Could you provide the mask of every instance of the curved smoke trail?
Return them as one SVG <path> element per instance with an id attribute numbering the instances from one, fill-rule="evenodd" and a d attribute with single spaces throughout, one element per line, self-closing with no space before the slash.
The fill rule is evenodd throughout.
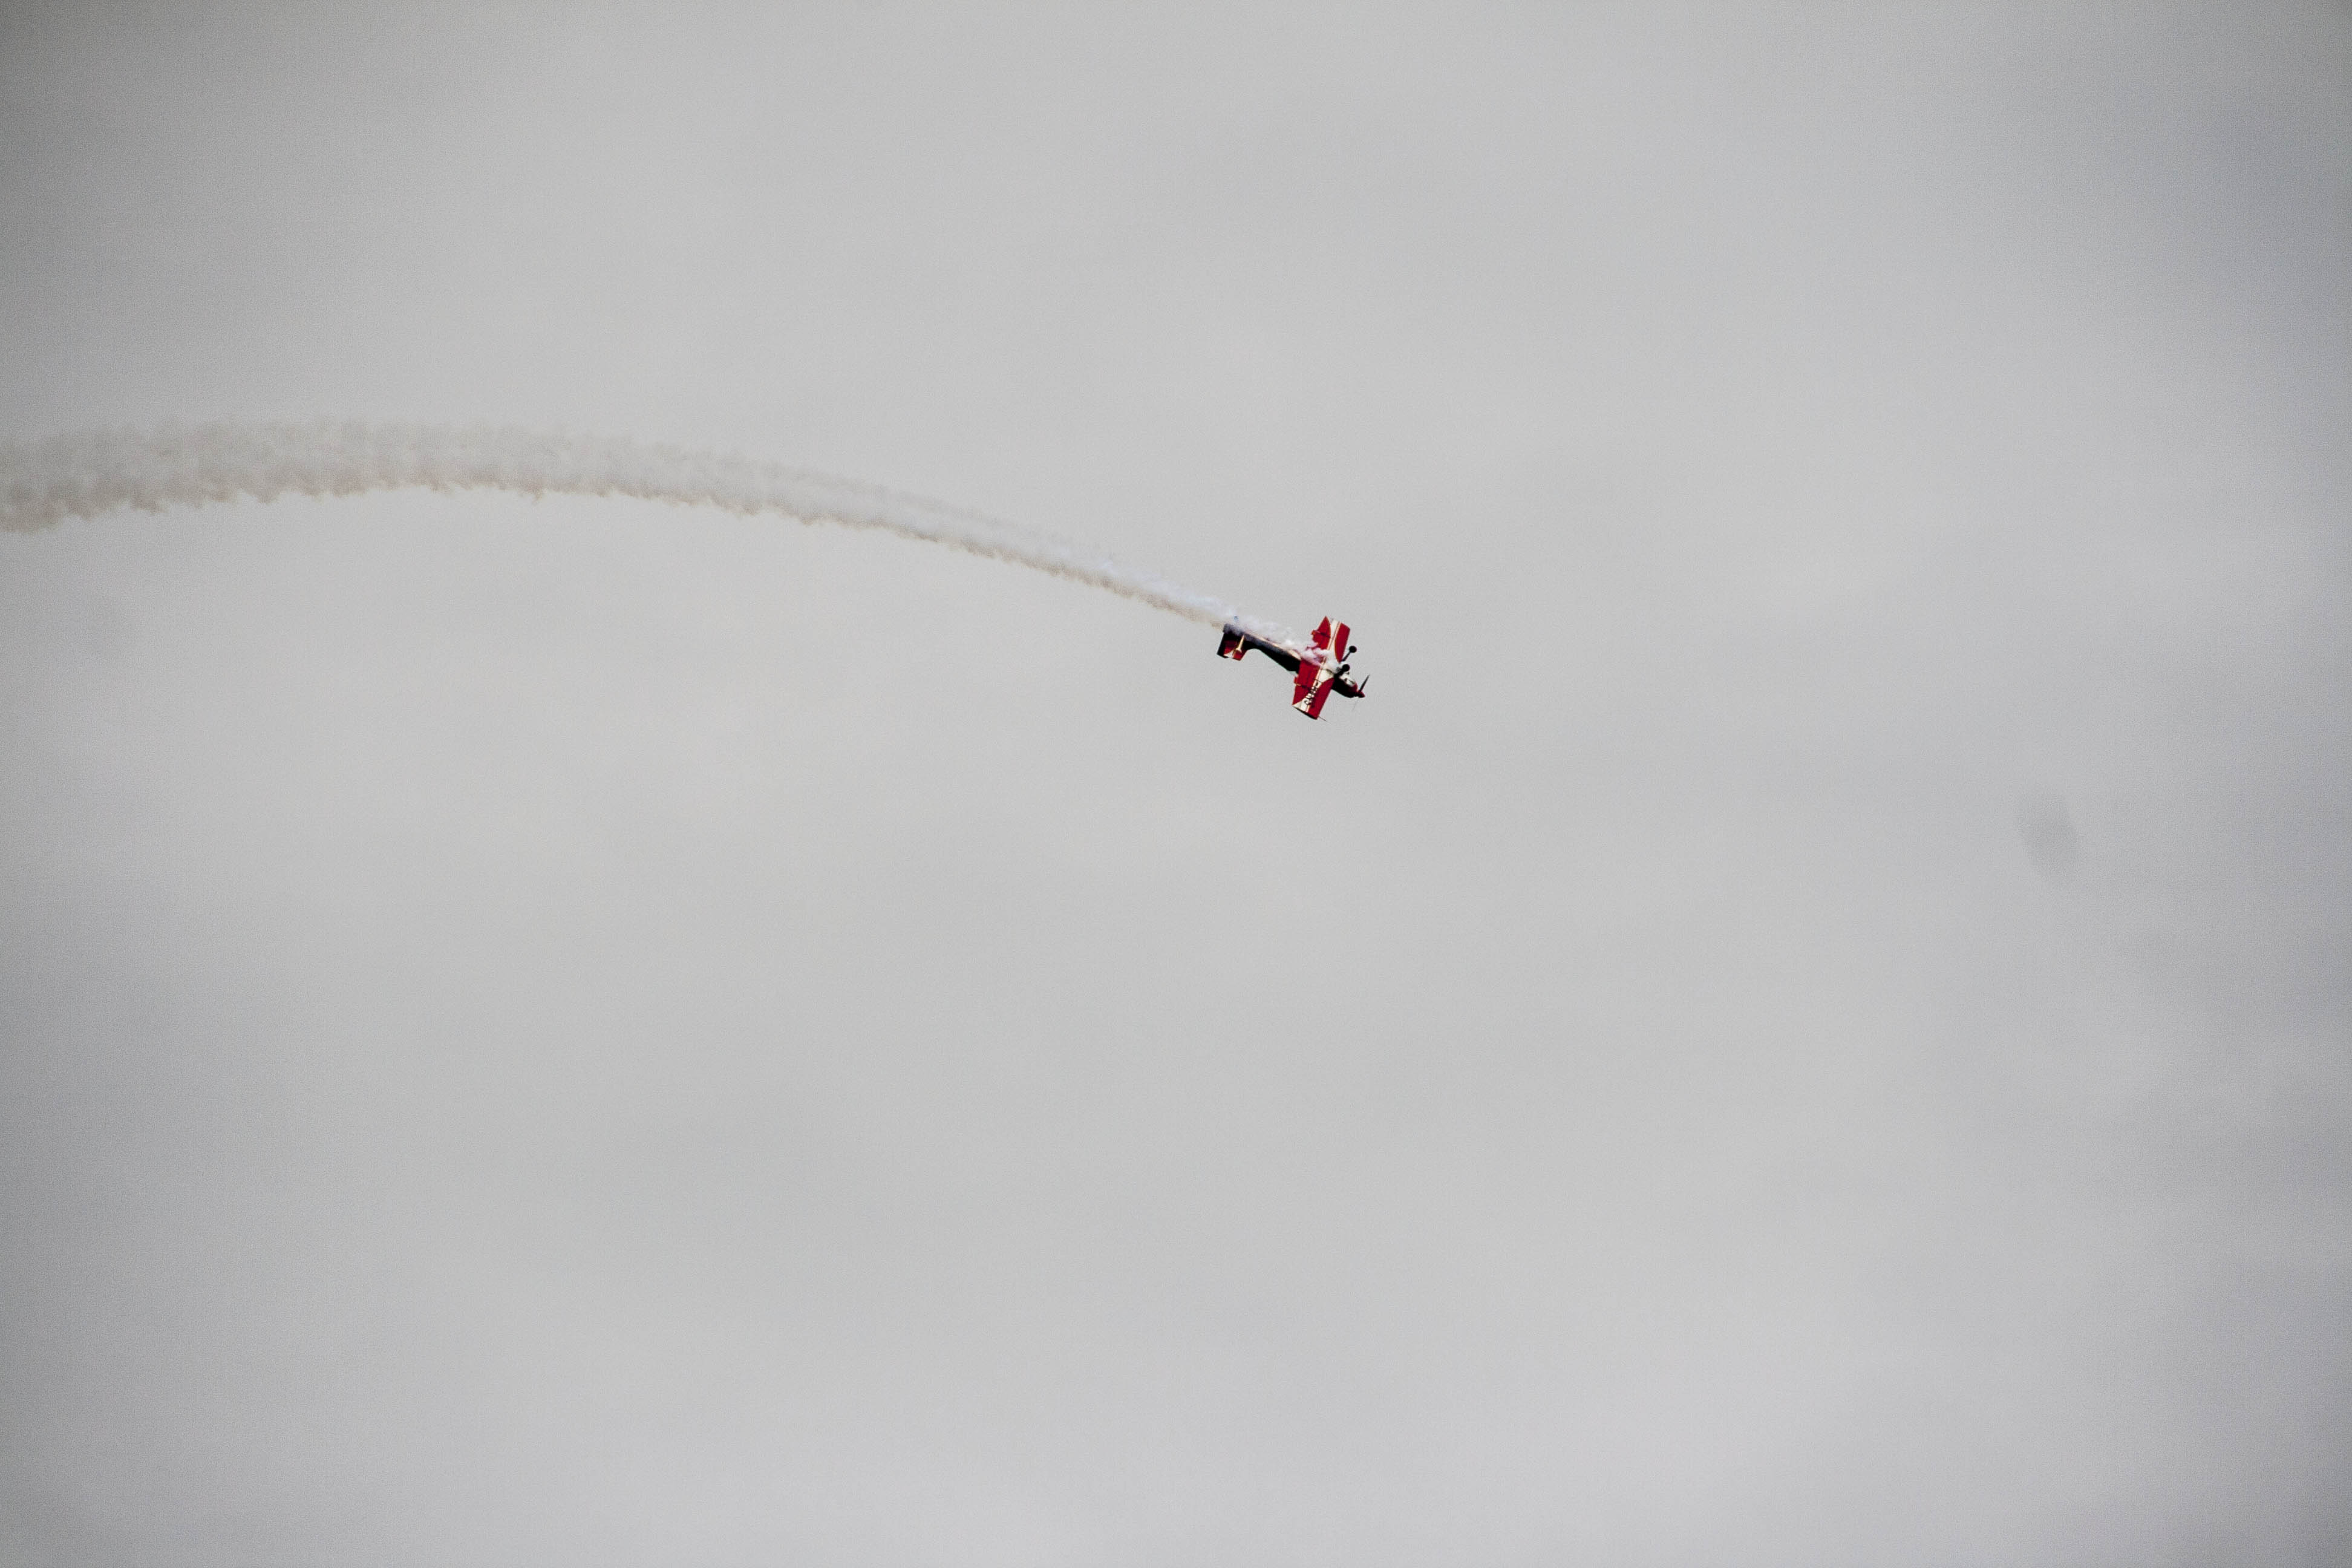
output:
<path id="1" fill-rule="evenodd" d="M 396 489 L 489 489 L 530 495 L 619 496 L 884 531 L 1025 566 L 1118 594 L 1203 624 L 1238 624 L 1264 637 L 1285 635 L 1216 600 L 1057 539 L 986 517 L 850 481 L 746 458 L 637 441 L 495 427 L 322 422 L 205 425 L 187 428 L 70 433 L 0 449 L 0 531 L 28 531 L 128 507 L 147 510 L 287 495 L 339 496 Z"/>

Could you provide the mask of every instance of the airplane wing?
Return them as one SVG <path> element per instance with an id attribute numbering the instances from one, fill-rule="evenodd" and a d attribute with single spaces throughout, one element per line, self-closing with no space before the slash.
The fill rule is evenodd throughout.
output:
<path id="1" fill-rule="evenodd" d="M 1333 673 L 1329 668 L 1303 664 L 1296 680 L 1293 707 L 1311 719 L 1318 719 L 1333 688 Z"/>
<path id="2" fill-rule="evenodd" d="M 1309 649 L 1295 667 L 1294 695 L 1293 705 L 1303 712 L 1307 710 L 1307 705 L 1324 668 L 1322 657 L 1328 646 L 1331 624 L 1329 617 L 1325 616 L 1309 639 Z"/>
<path id="3" fill-rule="evenodd" d="M 1331 618 L 1324 617 L 1310 638 L 1310 656 L 1300 660 L 1294 682 L 1294 707 L 1312 719 L 1319 717 L 1346 650 L 1348 628 L 1343 623 L 1335 631 Z"/>

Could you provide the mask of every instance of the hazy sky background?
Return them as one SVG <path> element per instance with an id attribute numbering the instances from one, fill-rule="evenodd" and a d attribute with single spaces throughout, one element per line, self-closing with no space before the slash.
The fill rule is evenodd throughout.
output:
<path id="1" fill-rule="evenodd" d="M 2352 1557 L 2352 21 L 2344 5 L 1300 9 L 179 6 L 0 5 L 0 436 L 213 417 L 494 419 L 734 448 L 928 493 L 1092 542 L 1292 626 L 1351 619 L 1373 699 L 1303 723 L 1270 667 L 1214 660 L 1214 632 L 1044 577 L 887 538 L 620 502 L 410 495 L 115 517 L 0 542 L 0 1559 L 26 1564 L 2335 1564 Z"/>

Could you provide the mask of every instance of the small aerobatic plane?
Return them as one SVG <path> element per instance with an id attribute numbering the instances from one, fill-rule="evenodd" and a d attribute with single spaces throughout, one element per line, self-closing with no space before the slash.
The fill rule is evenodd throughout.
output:
<path id="1" fill-rule="evenodd" d="M 1319 719 L 1328 698 L 1334 692 L 1351 700 L 1364 696 L 1366 682 L 1348 679 L 1348 661 L 1357 650 L 1349 642 L 1349 628 L 1343 623 L 1336 626 L 1328 616 L 1321 621 L 1306 646 L 1264 639 L 1230 624 L 1223 629 L 1218 654 L 1239 662 L 1255 648 L 1294 674 L 1293 707 L 1310 719 Z"/>

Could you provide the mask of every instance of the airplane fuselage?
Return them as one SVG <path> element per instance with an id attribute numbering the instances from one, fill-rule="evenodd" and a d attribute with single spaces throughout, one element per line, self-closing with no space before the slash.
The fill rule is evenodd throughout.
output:
<path id="1" fill-rule="evenodd" d="M 1255 648 L 1294 675 L 1293 707 L 1310 719 L 1318 719 L 1330 693 L 1355 700 L 1364 695 L 1363 683 L 1348 679 L 1349 658 L 1354 650 L 1348 641 L 1349 628 L 1343 622 L 1336 627 L 1327 616 L 1305 646 L 1262 638 L 1229 624 L 1223 631 L 1218 655 L 1239 661 Z"/>

